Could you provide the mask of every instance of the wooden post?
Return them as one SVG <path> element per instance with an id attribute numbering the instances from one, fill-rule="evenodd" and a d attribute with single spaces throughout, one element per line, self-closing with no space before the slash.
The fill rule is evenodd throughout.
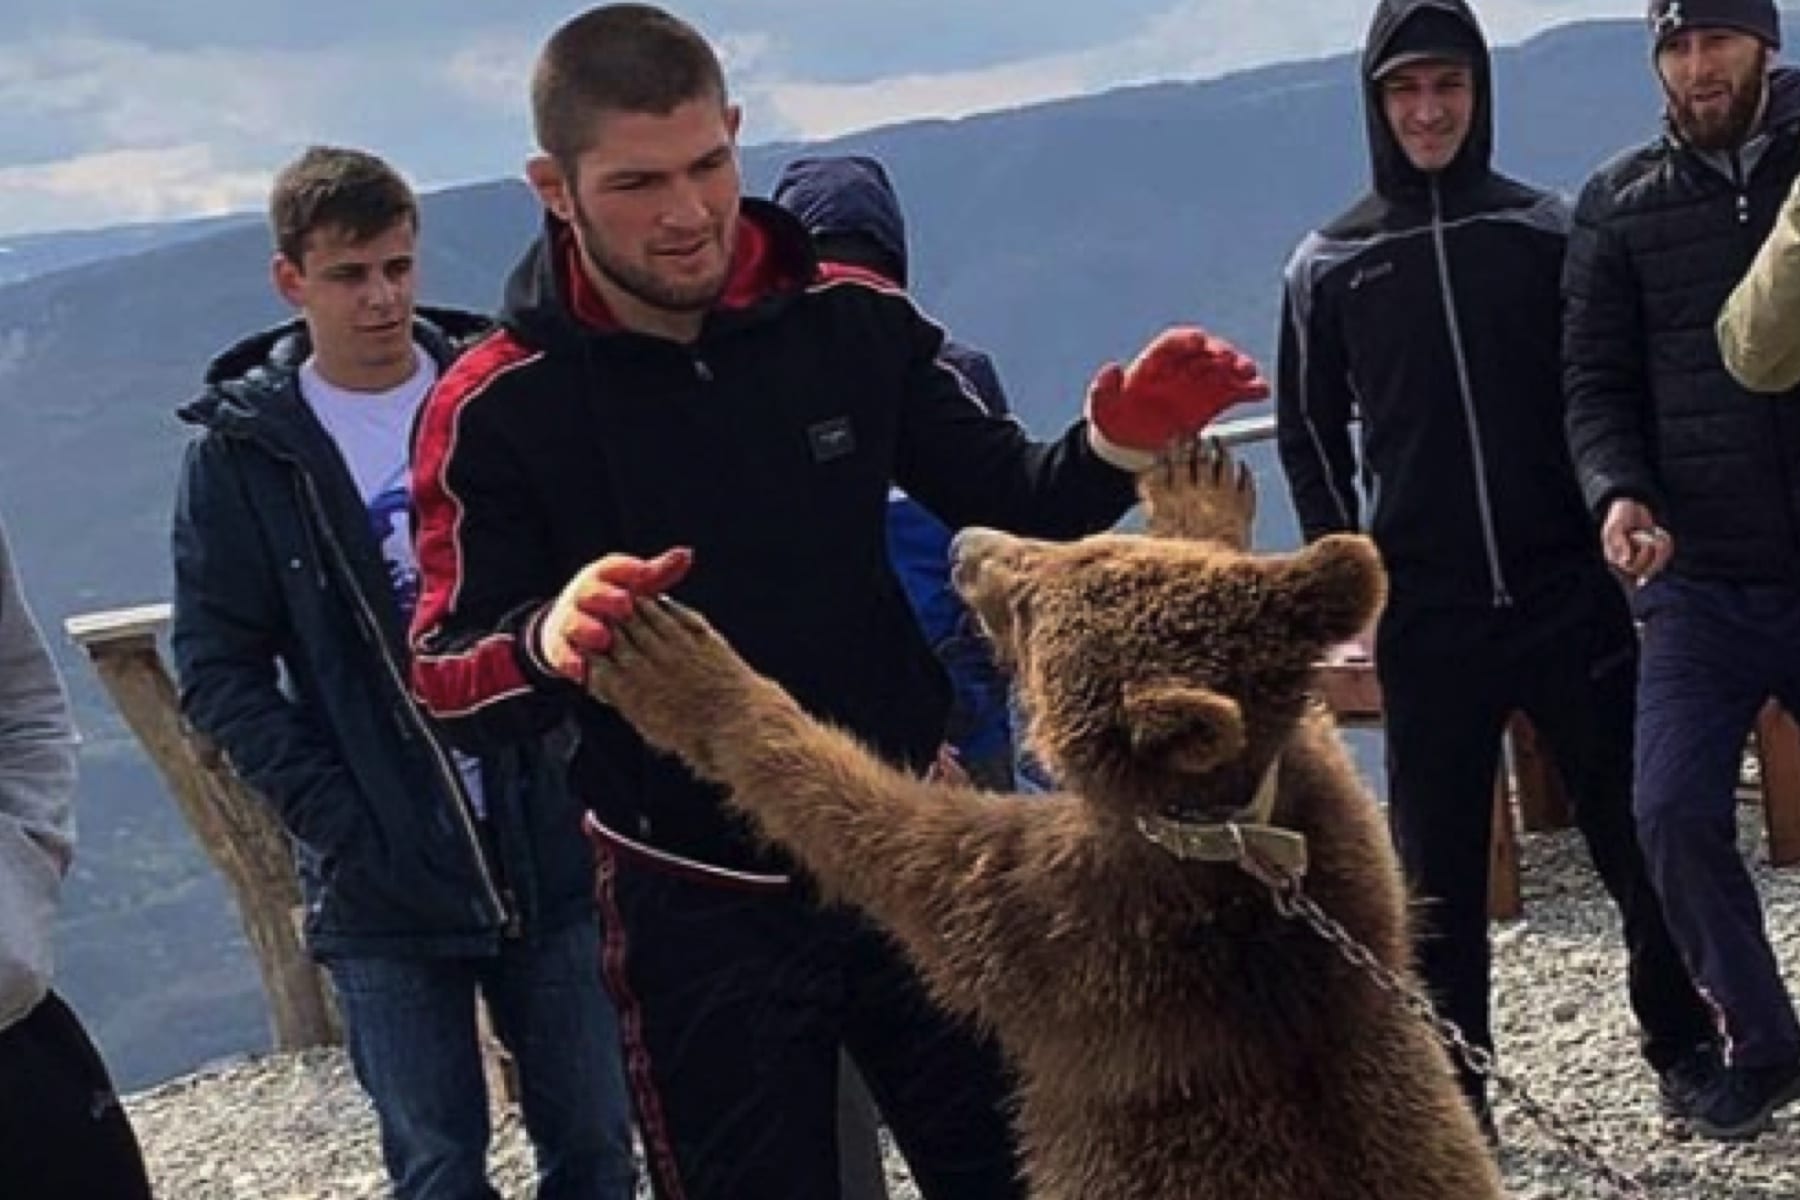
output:
<path id="1" fill-rule="evenodd" d="M 1492 920 L 1513 920 L 1522 916 L 1521 859 L 1506 768 L 1503 762 L 1495 782 L 1490 843 L 1490 869 L 1488 885 L 1488 913 Z"/>
<path id="2" fill-rule="evenodd" d="M 491 1114 L 496 1120 L 509 1110 L 520 1105 L 522 1101 L 522 1088 L 516 1060 L 501 1041 L 494 1026 L 491 1011 L 486 1000 L 484 996 L 477 1002 L 477 1036 L 480 1044 Z"/>
<path id="3" fill-rule="evenodd" d="M 1344 727 L 1379 726 L 1383 720 L 1383 707 L 1380 685 L 1371 661 L 1354 661 L 1338 664 L 1321 664 L 1314 673 L 1314 691 Z"/>
<path id="4" fill-rule="evenodd" d="M 1529 719 L 1521 713 L 1514 713 L 1508 724 L 1508 735 L 1521 824 L 1527 832 L 1538 832 L 1566 828 L 1572 824 L 1572 811 L 1568 794 L 1558 768 L 1542 745 Z"/>
<path id="5" fill-rule="evenodd" d="M 1800 863 L 1800 729 L 1793 717 L 1773 701 L 1761 711 L 1756 724 L 1755 741 L 1760 763 L 1760 789 L 1767 832 L 1769 861 L 1778 868 Z"/>
<path id="6" fill-rule="evenodd" d="M 158 650 L 157 635 L 168 623 L 168 605 L 70 617 L 66 631 L 87 653 L 121 714 L 151 757 L 198 840 L 230 887 L 257 961 L 269 1007 L 275 1048 L 285 1051 L 341 1041 L 339 1018 L 323 975 L 307 955 L 290 913 L 302 903 L 288 840 L 266 805 L 249 792 L 216 754 L 205 752 L 184 732 L 173 682 Z"/>

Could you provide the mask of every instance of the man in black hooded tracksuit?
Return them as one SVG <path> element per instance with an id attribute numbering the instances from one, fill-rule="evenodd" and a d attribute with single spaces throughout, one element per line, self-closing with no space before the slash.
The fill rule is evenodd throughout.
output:
<path id="1" fill-rule="evenodd" d="M 1713 1061 L 1711 1020 L 1674 950 L 1640 858 L 1631 815 L 1631 752 L 1635 643 L 1624 599 L 1597 552 L 1562 433 L 1558 288 L 1569 213 L 1561 200 L 1491 170 L 1491 84 L 1488 48 L 1473 14 L 1461 0 L 1381 0 L 1362 59 L 1375 187 L 1362 201 L 1301 243 L 1287 270 L 1278 384 L 1279 449 L 1306 539 L 1359 528 L 1358 469 L 1370 483 L 1370 527 L 1390 574 L 1391 595 L 1376 635 L 1375 663 L 1384 693 L 1391 820 L 1402 863 L 1424 905 L 1419 961 L 1439 1008 L 1478 1045 L 1491 1046 L 1487 909 L 1492 790 L 1506 718 L 1523 710 L 1544 736 L 1576 798 L 1577 820 L 1607 889 L 1621 909 L 1630 956 L 1630 997 L 1668 1110 L 1684 1111 Z M 1465 1088 L 1485 1116 L 1485 1084 L 1465 1070 Z M 1361 464 L 1349 426 L 1361 418 Z"/>

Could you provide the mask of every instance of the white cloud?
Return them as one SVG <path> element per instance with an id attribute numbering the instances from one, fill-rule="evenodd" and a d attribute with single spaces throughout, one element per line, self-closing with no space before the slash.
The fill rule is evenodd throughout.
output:
<path id="1" fill-rule="evenodd" d="M 904 75 L 855 84 L 821 84 L 802 82 L 753 81 L 744 89 L 751 102 L 747 115 L 752 132 L 770 126 L 781 135 L 814 140 L 899 120 L 960 116 L 1088 91 L 1090 75 L 1081 56 L 1065 56 L 966 72 Z M 760 113 L 757 106 L 767 106 L 769 113 Z"/>
<path id="2" fill-rule="evenodd" d="M 1270 0 L 1182 0 L 1122 38 L 1081 51 L 1041 57 L 966 71 L 902 74 L 855 83 L 825 84 L 776 76 L 754 77 L 744 92 L 773 111 L 762 119 L 784 136 L 827 138 L 884 123 L 930 117 L 954 117 L 1156 80 L 1209 78 L 1253 65 L 1322 56 L 1357 48 L 1365 34 L 1370 6 L 1363 0 L 1306 0 L 1306 18 L 1295 19 Z M 1567 20 L 1640 14 L 1638 0 L 1487 0 L 1480 14 L 1491 40 L 1511 43 Z M 751 110 L 752 129 L 759 128 L 758 114 Z"/>
<path id="3" fill-rule="evenodd" d="M 765 31 L 727 33 L 716 39 L 715 44 L 721 63 L 729 77 L 735 78 L 754 73 L 763 68 L 770 56 L 781 48 L 781 42 L 773 33 Z"/>
<path id="4" fill-rule="evenodd" d="M 538 49 L 537 40 L 520 33 L 492 33 L 470 39 L 449 58 L 444 72 L 451 85 L 469 99 L 502 110 L 523 113 L 527 108 L 528 81 Z"/>
<path id="5" fill-rule="evenodd" d="M 446 0 L 441 22 L 405 24 L 370 13 L 369 25 L 331 37 L 316 23 L 304 48 L 293 40 L 232 45 L 104 32 L 127 26 L 92 16 L 71 33 L 18 35 L 0 51 L 0 233 L 212 211 L 220 204 L 259 200 L 269 173 L 307 141 L 341 141 L 386 153 L 422 187 L 512 173 L 529 144 L 525 84 L 539 44 L 564 7 L 530 0 L 500 25 L 489 10 Z M 1081 44 L 1075 33 L 1101 27 L 1093 12 L 1065 0 L 991 0 L 955 19 L 943 3 L 927 8 L 942 35 L 897 42 L 870 33 L 894 29 L 895 13 L 868 0 L 695 0 L 727 63 L 734 91 L 746 98 L 747 138 L 824 137 L 900 120 L 963 115 L 1159 79 L 1199 79 L 1262 63 L 1347 50 L 1360 41 L 1372 0 L 1176 0 L 1120 2 L 1112 14 L 1114 34 L 1073 50 L 1017 56 L 1022 47 Z M 1481 0 L 1483 20 L 1496 40 L 1514 40 L 1560 20 L 1638 13 L 1641 0 Z M 285 24 L 265 0 L 235 0 L 265 26 Z M 323 11 L 345 0 L 313 0 Z"/>
<path id="6" fill-rule="evenodd" d="M 219 163 L 207 144 L 187 144 L 162 148 L 107 151 L 42 165 L 0 167 L 0 196 L 4 196 L 7 221 L 21 227 L 71 227 L 218 214 L 258 206 L 267 195 L 267 173 L 238 171 Z"/>
<path id="7" fill-rule="evenodd" d="M 203 47 L 160 49 L 112 39 L 62 36 L 0 46 L 0 155 L 0 233 L 212 212 L 220 202 L 260 201 L 274 170 L 310 141 L 339 142 L 369 147 L 388 156 L 423 188 L 470 177 L 492 178 L 514 170 L 528 142 L 524 97 L 533 44 L 519 37 L 475 31 L 447 42 L 344 46 L 311 51 Z M 68 200 L 61 208 L 45 205 L 50 191 Z"/>
<path id="8" fill-rule="evenodd" d="M 83 137 L 87 149 L 108 149 L 165 142 L 245 136 L 270 136 L 348 79 L 354 61 L 346 54 L 302 54 L 268 50 L 252 52 L 209 49 L 160 51 L 127 42 L 97 38 L 57 37 L 0 49 L 0 103 L 15 121 L 41 120 L 62 123 Z"/>

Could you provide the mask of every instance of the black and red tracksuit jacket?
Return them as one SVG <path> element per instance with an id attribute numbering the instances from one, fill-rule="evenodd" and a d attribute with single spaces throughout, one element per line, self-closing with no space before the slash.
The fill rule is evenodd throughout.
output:
<path id="1" fill-rule="evenodd" d="M 416 693 L 454 738 L 474 749 L 518 739 L 573 715 L 583 733 L 573 770 L 580 795 L 621 845 L 681 868 L 760 886 L 786 869 L 724 806 L 720 792 L 645 746 L 621 720 L 536 662 L 526 630 L 578 570 L 611 551 L 649 557 L 677 544 L 694 548 L 694 568 L 674 595 L 705 614 L 753 667 L 785 685 L 808 710 L 853 732 L 896 763 L 923 764 L 943 739 L 948 691 L 887 560 L 885 525 L 888 488 L 896 482 L 953 527 L 980 524 L 1047 538 L 1075 537 L 1110 525 L 1132 504 L 1132 478 L 1097 459 L 1079 422 L 1052 444 L 1033 443 L 1015 421 L 989 416 L 938 358 L 944 335 L 901 291 L 854 280 L 823 280 L 800 224 L 772 204 L 745 200 L 730 284 L 692 345 L 619 329 L 579 272 L 569 231 L 554 218 L 510 278 L 500 330 L 461 359 L 429 398 L 416 435 L 414 492 L 422 591 L 414 628 Z"/>

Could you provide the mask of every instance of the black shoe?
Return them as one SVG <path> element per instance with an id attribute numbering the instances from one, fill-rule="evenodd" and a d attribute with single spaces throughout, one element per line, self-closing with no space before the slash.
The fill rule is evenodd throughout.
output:
<path id="1" fill-rule="evenodd" d="M 1658 1073 L 1658 1094 L 1659 1110 L 1664 1118 L 1679 1121 L 1691 1117 L 1700 1105 L 1706 1093 L 1716 1085 L 1725 1068 L 1719 1047 L 1714 1043 L 1705 1043 L 1685 1052 Z"/>
<path id="2" fill-rule="evenodd" d="M 1769 1128 L 1774 1112 L 1800 1098 L 1800 1060 L 1785 1063 L 1756 1067 L 1727 1066 L 1714 1086 L 1697 1103 L 1689 1115 L 1693 1130 L 1710 1139 L 1732 1141 L 1753 1139 Z"/>

